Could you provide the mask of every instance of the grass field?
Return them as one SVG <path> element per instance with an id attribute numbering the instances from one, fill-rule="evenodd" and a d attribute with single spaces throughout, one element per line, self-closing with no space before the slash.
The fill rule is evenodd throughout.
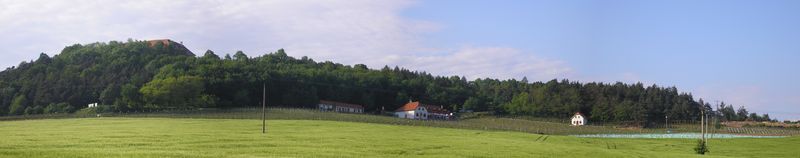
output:
<path id="1" fill-rule="evenodd" d="M 435 121 L 403 119 L 390 116 L 363 114 L 350 114 L 331 112 L 323 112 L 313 109 L 281 108 L 270 108 L 267 113 L 267 120 L 321 120 L 351 122 L 371 123 L 395 125 L 437 127 L 480 130 L 489 131 L 509 131 L 539 134 L 560 135 L 605 134 L 641 134 L 664 133 L 668 132 L 663 126 L 658 128 L 640 128 L 618 127 L 611 125 L 570 126 L 567 122 L 563 122 L 556 119 L 528 118 L 513 118 L 490 116 L 470 117 L 453 121 Z M 253 108 L 242 108 L 238 109 L 209 109 L 166 111 L 157 111 L 118 113 L 103 113 L 102 117 L 125 117 L 148 118 L 195 118 L 218 119 L 262 119 L 261 109 Z M 800 129 L 796 128 L 752 127 L 723 127 L 719 129 L 714 128 L 710 129 L 713 133 L 772 136 L 800 136 Z M 94 118 L 97 114 L 49 114 L 45 115 L 32 115 L 6 116 L 0 117 L 0 121 L 63 118 Z M 676 133 L 699 133 L 699 124 L 676 122 L 670 124 L 669 130 Z"/>
<path id="2" fill-rule="evenodd" d="M 491 131 L 412 126 L 402 126 L 381 124 L 307 120 L 268 120 L 268 134 L 261 134 L 261 121 L 248 119 L 208 119 L 111 117 L 105 118 L 51 119 L 12 121 L 0 121 L 0 157 L 410 157 L 634 157 L 696 157 L 692 150 L 695 140 L 691 139 L 633 139 L 581 138 L 565 136 L 542 135 L 518 132 Z M 709 142 L 711 153 L 703 157 L 797 157 L 800 153 L 800 137 L 762 139 L 714 139 Z"/>
<path id="3" fill-rule="evenodd" d="M 350 114 L 331 112 L 321 112 L 315 109 L 279 108 L 270 108 L 267 114 L 268 119 L 287 120 L 323 120 L 353 122 L 374 123 L 396 125 L 402 125 L 436 127 L 501 131 L 512 131 L 541 134 L 560 135 L 593 134 L 607 134 L 612 133 L 619 134 L 664 133 L 668 130 L 663 127 L 658 128 L 626 128 L 609 125 L 570 126 L 567 120 L 536 118 L 513 118 L 490 116 L 472 117 L 455 121 L 438 121 L 412 120 L 386 116 L 363 114 Z M 195 118 L 250 119 L 261 119 L 261 110 L 252 108 L 238 109 L 215 110 L 213 109 L 184 111 L 113 114 L 109 116 L 137 117 Z M 711 131 L 715 133 L 754 135 L 789 136 L 800 135 L 800 129 L 794 128 L 748 127 L 723 127 L 719 129 L 712 128 Z M 700 133 L 698 122 L 691 124 L 676 122 L 671 124 L 670 130 L 678 133 L 689 132 Z"/>

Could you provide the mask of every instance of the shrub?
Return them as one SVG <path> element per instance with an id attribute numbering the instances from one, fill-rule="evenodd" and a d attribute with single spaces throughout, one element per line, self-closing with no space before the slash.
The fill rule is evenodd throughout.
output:
<path id="1" fill-rule="evenodd" d="M 25 115 L 27 115 L 42 114 L 44 110 L 44 108 L 42 106 L 38 105 L 37 106 L 31 107 L 27 107 L 24 111 Z"/>
<path id="2" fill-rule="evenodd" d="M 697 154 L 701 154 L 703 155 L 708 152 L 709 152 L 708 147 L 706 145 L 705 141 L 701 140 L 699 140 L 697 145 L 694 149 Z"/>
<path id="3" fill-rule="evenodd" d="M 97 112 L 96 113 L 97 108 L 93 107 L 89 108 L 85 108 L 77 111 L 76 114 L 85 115 L 92 114 L 96 114 Z"/>
<path id="4" fill-rule="evenodd" d="M 50 114 L 53 113 L 70 113 L 74 111 L 74 108 L 70 105 L 67 103 L 62 103 L 54 104 L 56 103 L 52 103 L 50 104 L 44 108 L 44 113 Z"/>

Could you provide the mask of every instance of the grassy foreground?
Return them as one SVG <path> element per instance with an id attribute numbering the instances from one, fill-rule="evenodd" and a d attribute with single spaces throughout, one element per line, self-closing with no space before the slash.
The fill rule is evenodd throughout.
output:
<path id="1" fill-rule="evenodd" d="M 128 118 L 81 118 L 77 119 L 55 119 L 16 121 L 0 121 L 0 157 L 409 157 L 617 157 L 694 157 L 692 148 L 696 140 L 686 139 L 625 139 L 579 138 L 568 136 L 552 136 L 523 133 L 442 128 L 328 121 L 298 120 L 268 120 L 268 134 L 261 134 L 261 120 L 233 119 Z M 800 137 L 770 139 L 717 139 L 709 142 L 711 153 L 703 157 L 723 156 L 728 157 L 795 157 L 800 154 Z"/>

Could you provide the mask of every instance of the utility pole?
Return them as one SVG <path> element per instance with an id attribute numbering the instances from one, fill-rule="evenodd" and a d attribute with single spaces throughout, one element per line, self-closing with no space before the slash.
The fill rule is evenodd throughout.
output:
<path id="1" fill-rule="evenodd" d="M 707 113 L 703 116 L 705 117 L 704 128 L 703 126 L 704 130 L 704 142 L 707 142 L 707 138 L 705 136 L 708 132 L 709 134 L 708 127 L 709 123 L 710 123 L 708 114 Z"/>
<path id="2" fill-rule="evenodd" d="M 701 108 L 701 112 L 700 110 L 701 114 L 701 139 L 704 143 L 705 141 L 705 120 L 704 122 L 705 116 L 705 110 L 704 106 L 702 107 Z"/>
<path id="3" fill-rule="evenodd" d="M 669 125 L 668 116 L 665 116 L 665 127 L 667 131 L 668 134 L 671 133 L 670 128 L 669 130 Z"/>
<path id="4" fill-rule="evenodd" d="M 264 82 L 263 86 L 262 99 L 262 133 L 265 133 L 266 131 L 266 120 L 265 122 L 266 116 L 266 87 Z"/>

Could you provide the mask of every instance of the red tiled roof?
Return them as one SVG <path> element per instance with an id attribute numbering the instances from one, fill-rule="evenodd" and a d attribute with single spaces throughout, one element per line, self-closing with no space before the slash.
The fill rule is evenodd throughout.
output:
<path id="1" fill-rule="evenodd" d="M 363 107 L 362 105 L 346 103 L 339 102 L 333 101 L 324 100 L 320 100 L 319 103 L 322 104 L 327 104 L 337 106 L 353 108 L 358 109 L 363 109 Z"/>
<path id="2" fill-rule="evenodd" d="M 576 112 L 575 115 L 579 115 L 584 116 L 582 113 L 578 112 Z"/>
<path id="3" fill-rule="evenodd" d="M 440 107 L 441 106 L 430 105 L 422 104 L 419 102 L 410 102 L 401 107 L 394 111 L 412 111 L 419 107 L 420 106 L 425 107 L 428 112 L 430 113 L 449 114 L 449 111 Z"/>
<path id="4" fill-rule="evenodd" d="M 419 105 L 421 103 L 417 102 L 410 102 L 401 107 L 396 110 L 397 111 L 412 111 L 416 109 Z"/>

